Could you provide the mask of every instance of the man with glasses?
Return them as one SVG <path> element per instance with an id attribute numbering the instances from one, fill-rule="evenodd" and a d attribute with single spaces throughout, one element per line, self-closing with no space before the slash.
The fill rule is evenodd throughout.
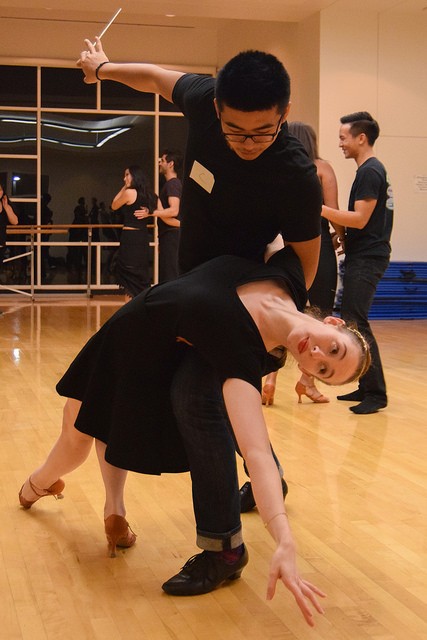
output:
<path id="1" fill-rule="evenodd" d="M 268 245 L 280 234 L 294 249 L 302 263 L 308 289 L 316 274 L 320 244 L 320 214 L 322 200 L 316 170 L 298 141 L 288 134 L 286 120 L 290 106 L 290 78 L 281 62 L 271 54 L 257 51 L 242 52 L 229 61 L 219 73 L 217 78 L 168 70 L 149 64 L 116 64 L 109 61 L 98 38 L 95 45 L 86 39 L 87 50 L 82 52 L 79 62 L 88 83 L 106 79 L 123 83 L 139 91 L 158 93 L 179 107 L 187 118 L 189 127 L 185 158 L 181 205 L 180 270 L 185 272 L 216 256 L 231 254 L 263 262 Z M 190 559 L 178 574 L 163 584 L 166 593 L 177 595 L 195 595 L 211 591 L 224 582 L 239 577 L 248 559 L 241 532 L 240 505 L 234 441 L 223 402 L 221 385 L 195 349 L 189 349 L 174 380 L 172 399 L 179 429 L 187 452 L 192 479 L 194 507 L 197 527 L 197 545 L 204 551 Z"/>

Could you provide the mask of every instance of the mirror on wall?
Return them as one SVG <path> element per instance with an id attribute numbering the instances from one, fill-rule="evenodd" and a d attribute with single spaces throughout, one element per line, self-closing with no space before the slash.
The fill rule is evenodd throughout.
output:
<path id="1" fill-rule="evenodd" d="M 71 224 L 79 201 L 83 198 L 89 214 L 92 207 L 103 205 L 103 221 L 120 222 L 120 216 L 112 214 L 109 206 L 113 197 L 122 188 L 124 171 L 129 165 L 138 164 L 143 168 L 155 191 L 159 191 L 158 158 L 164 148 L 184 152 L 187 129 L 186 119 L 176 108 L 154 94 L 142 93 L 116 83 L 107 81 L 91 85 L 83 83 L 80 69 L 56 67 L 31 67 L 6 65 L 0 67 L 3 82 L 0 87 L 0 171 L 21 224 Z M 68 263 L 70 234 L 68 230 L 35 235 L 35 280 L 37 286 L 84 285 L 87 279 L 87 246 L 81 248 L 81 273 L 76 277 L 69 272 Z M 114 252 L 111 246 L 98 245 L 92 250 L 93 282 L 110 284 Z M 1 272 L 0 283 L 8 279 L 19 286 L 29 283 L 29 264 L 17 268 L 17 262 Z M 108 234 L 100 231 L 91 238 L 95 243 L 119 240 L 116 232 Z M 10 241 L 29 241 L 29 236 L 15 236 Z M 24 247 L 10 246 L 9 253 L 24 251 Z"/>

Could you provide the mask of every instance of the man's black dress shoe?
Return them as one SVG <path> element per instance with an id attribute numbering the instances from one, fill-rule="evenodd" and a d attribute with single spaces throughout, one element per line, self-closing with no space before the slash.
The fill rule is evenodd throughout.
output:
<path id="1" fill-rule="evenodd" d="M 243 552 L 237 561 L 231 564 L 224 561 L 220 553 L 216 552 L 205 551 L 190 558 L 183 567 L 180 572 L 167 581 L 162 585 L 162 589 L 167 593 L 171 595 L 182 596 L 190 596 L 208 593 L 212 591 L 227 580 L 234 580 L 240 578 L 243 569 L 248 562 L 248 553 L 246 548 L 243 544 Z"/>
<path id="2" fill-rule="evenodd" d="M 251 482 L 248 481 L 243 484 L 239 491 L 241 508 L 240 509 L 241 513 L 245 513 L 250 511 L 255 508 L 256 504 L 252 489 Z M 288 492 L 288 487 L 286 482 L 283 477 L 281 480 L 282 484 L 282 489 L 284 499 Z"/>

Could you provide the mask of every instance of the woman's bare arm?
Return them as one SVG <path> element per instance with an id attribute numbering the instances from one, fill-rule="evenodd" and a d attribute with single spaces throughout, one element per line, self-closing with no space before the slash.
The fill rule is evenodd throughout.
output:
<path id="1" fill-rule="evenodd" d="M 258 510 L 265 525 L 276 543 L 276 548 L 271 561 L 267 592 L 267 599 L 274 597 L 277 581 L 281 580 L 293 595 L 306 621 L 310 626 L 314 626 L 312 607 L 320 613 L 324 613 L 316 596 L 324 597 L 324 593 L 312 584 L 300 577 L 297 567 L 295 546 L 283 501 L 282 489 L 277 467 L 272 456 L 269 438 L 262 411 L 260 395 L 252 385 L 240 379 L 228 379 L 223 386 L 223 392 L 226 408 L 242 455 L 248 467 Z"/>

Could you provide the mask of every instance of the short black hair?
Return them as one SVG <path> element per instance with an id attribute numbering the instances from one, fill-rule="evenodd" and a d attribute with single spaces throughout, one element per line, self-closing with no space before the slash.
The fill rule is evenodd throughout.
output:
<path id="1" fill-rule="evenodd" d="M 290 77 L 283 64 L 273 55 L 265 52 L 254 50 L 248 50 L 238 54 L 225 64 L 218 74 L 216 81 L 215 95 L 220 111 L 225 104 L 234 109 L 246 112 L 267 110 L 276 106 L 279 112 L 283 113 L 289 103 L 290 95 Z"/>
<path id="2" fill-rule="evenodd" d="M 369 145 L 372 147 L 379 136 L 380 130 L 378 123 L 371 115 L 369 112 L 364 111 L 360 111 L 341 117 L 339 121 L 343 124 L 350 124 L 350 134 L 354 137 L 363 133 L 366 135 Z"/>
<path id="3" fill-rule="evenodd" d="M 174 169 L 178 176 L 182 175 L 181 174 L 183 162 L 183 157 L 181 153 L 175 150 L 165 149 L 160 154 L 161 157 L 165 156 L 168 163 L 169 162 L 174 162 Z"/>

